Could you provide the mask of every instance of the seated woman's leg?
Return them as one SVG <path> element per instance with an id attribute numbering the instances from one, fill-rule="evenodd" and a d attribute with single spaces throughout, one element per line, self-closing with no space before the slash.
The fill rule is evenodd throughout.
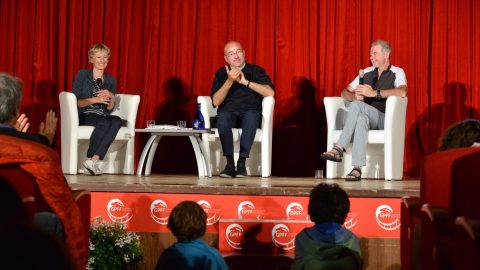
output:
<path id="1" fill-rule="evenodd" d="M 106 117 L 107 128 L 101 131 L 103 131 L 103 132 L 98 148 L 95 152 L 100 158 L 102 160 L 103 160 L 111 144 L 114 140 L 117 134 L 119 129 L 121 128 L 122 122 L 121 118 L 117 116 L 111 116 L 111 115 Z"/>

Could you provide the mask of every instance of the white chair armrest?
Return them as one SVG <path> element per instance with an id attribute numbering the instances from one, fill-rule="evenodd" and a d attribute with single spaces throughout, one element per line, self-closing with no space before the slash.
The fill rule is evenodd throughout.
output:
<path id="1" fill-rule="evenodd" d="M 338 115 L 341 110 L 346 111 L 347 111 L 344 100 L 340 97 L 325 97 L 324 100 L 327 124 L 327 134 L 329 134 L 334 130 L 341 130 L 343 127 L 343 116 L 341 117 Z"/>
<path id="2" fill-rule="evenodd" d="M 200 105 L 200 109 L 205 121 L 205 128 L 211 128 L 211 125 L 210 118 L 216 116 L 217 114 L 217 109 L 213 107 L 212 101 L 210 96 L 197 96 L 197 101 Z"/>
<path id="3" fill-rule="evenodd" d="M 399 131 L 398 128 L 403 128 L 403 132 L 404 132 L 406 116 L 406 111 L 408 99 L 405 96 L 404 98 L 396 96 L 392 96 L 387 98 L 385 115 L 385 122 L 384 129 L 386 132 L 395 130 L 395 132 Z"/>
<path id="4" fill-rule="evenodd" d="M 387 98 L 385 116 L 384 124 L 385 138 L 385 147 L 398 147 L 403 149 L 404 145 L 405 135 L 406 110 L 408 101 L 407 97 L 402 98 L 397 96 L 392 96 Z M 387 148 L 386 151 L 390 151 Z"/>
<path id="5" fill-rule="evenodd" d="M 136 118 L 138 110 L 140 99 L 140 95 L 120 94 L 116 94 L 116 101 L 115 106 L 111 114 L 118 116 L 122 119 L 127 121 L 127 127 L 133 137 L 136 122 Z"/>
<path id="6" fill-rule="evenodd" d="M 263 98 L 262 105 L 262 121 L 261 125 L 262 131 L 264 135 L 270 134 L 272 133 L 273 125 L 273 117 L 275 101 L 274 97 L 268 96 Z"/>
<path id="7" fill-rule="evenodd" d="M 76 174 L 77 166 L 77 156 L 78 134 L 79 123 L 77 101 L 76 96 L 71 92 L 62 91 L 59 95 L 60 106 L 61 142 L 61 149 L 62 169 L 64 173 L 72 174 Z"/>
<path id="8" fill-rule="evenodd" d="M 62 130 L 67 127 L 71 129 L 75 128 L 79 126 L 78 109 L 76 96 L 70 92 L 63 91 L 59 94 L 60 104 L 61 126 Z"/>

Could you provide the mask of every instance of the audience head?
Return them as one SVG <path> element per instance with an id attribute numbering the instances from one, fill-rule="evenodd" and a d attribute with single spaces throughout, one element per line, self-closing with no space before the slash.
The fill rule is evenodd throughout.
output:
<path id="1" fill-rule="evenodd" d="M 245 52 L 242 47 L 242 46 L 239 42 L 235 41 L 229 41 L 224 47 L 224 58 L 226 62 L 231 66 L 229 67 L 236 67 L 241 68 L 245 63 Z"/>
<path id="2" fill-rule="evenodd" d="M 20 80 L 5 73 L 0 73 L 0 123 L 7 123 L 11 121 L 17 116 L 21 101 L 22 97 L 22 84 Z"/>
<path id="3" fill-rule="evenodd" d="M 475 142 L 480 144 L 480 120 L 472 119 L 466 119 L 451 126 L 447 128 L 442 137 L 439 147 L 439 151 L 442 151 L 450 149 L 466 147 L 471 147 Z"/>
<path id="4" fill-rule="evenodd" d="M 174 207 L 169 217 L 168 223 L 168 227 L 172 232 L 175 237 L 180 241 L 188 240 L 193 240 L 201 237 L 205 234 L 206 230 L 206 222 L 207 216 L 205 212 L 201 206 L 195 202 L 191 201 L 183 201 Z"/>
<path id="5" fill-rule="evenodd" d="M 314 187 L 310 194 L 308 209 L 308 214 L 310 215 L 310 219 L 316 224 L 328 222 L 334 222 L 339 224 L 343 224 L 350 210 L 350 202 L 347 193 L 336 184 L 321 183 L 315 187 Z"/>

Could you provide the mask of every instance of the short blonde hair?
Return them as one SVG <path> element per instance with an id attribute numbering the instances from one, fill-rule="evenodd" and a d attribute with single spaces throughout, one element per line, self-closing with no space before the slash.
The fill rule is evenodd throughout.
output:
<path id="1" fill-rule="evenodd" d="M 108 57 L 110 57 L 110 48 L 104 44 L 102 43 L 97 43 L 99 44 L 95 44 L 89 49 L 88 54 L 89 60 L 91 60 L 93 58 L 94 54 L 101 51 L 105 51 L 106 52 Z"/>

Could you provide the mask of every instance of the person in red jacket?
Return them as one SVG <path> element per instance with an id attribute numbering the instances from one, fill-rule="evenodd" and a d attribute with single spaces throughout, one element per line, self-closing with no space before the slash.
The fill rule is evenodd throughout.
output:
<path id="1" fill-rule="evenodd" d="M 76 260 L 80 269 L 85 268 L 88 251 L 88 244 L 79 209 L 72 197 L 72 192 L 63 175 L 60 160 L 57 153 L 52 149 L 48 139 L 44 134 L 31 134 L 24 132 L 29 125 L 23 125 L 22 131 L 17 131 L 18 124 L 19 114 L 20 104 L 22 97 L 22 85 L 20 80 L 4 73 L 0 73 L 0 120 L 1 126 L 0 131 L 0 166 L 17 166 L 32 177 L 38 190 L 35 201 L 44 204 L 40 208 L 46 208 L 47 212 L 55 215 L 60 220 L 63 227 L 64 239 L 69 251 Z M 45 139 L 47 143 L 42 143 Z"/>

